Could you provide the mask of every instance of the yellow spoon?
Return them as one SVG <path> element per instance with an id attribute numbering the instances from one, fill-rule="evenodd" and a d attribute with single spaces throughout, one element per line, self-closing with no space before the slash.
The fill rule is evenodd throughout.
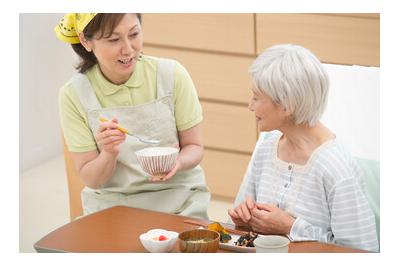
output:
<path id="1" fill-rule="evenodd" d="M 118 126 L 117 129 L 124 133 L 137 138 L 140 141 L 144 143 L 153 144 L 159 144 L 160 142 L 159 140 L 143 139 L 143 138 L 138 136 L 131 133 L 126 129 L 122 127 Z M 109 121 L 108 119 L 101 117 L 99 118 L 100 122 L 105 122 Z"/>

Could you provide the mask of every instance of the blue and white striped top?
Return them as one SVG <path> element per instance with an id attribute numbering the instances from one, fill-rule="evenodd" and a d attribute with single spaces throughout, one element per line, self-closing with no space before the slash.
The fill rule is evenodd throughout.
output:
<path id="1" fill-rule="evenodd" d="M 292 241 L 313 240 L 373 251 L 379 251 L 379 246 L 377 238 L 374 215 L 363 192 L 364 187 L 362 177 L 362 172 L 351 156 L 337 140 L 328 141 L 314 151 L 305 165 L 301 165 L 284 162 L 277 157 L 278 142 L 283 133 L 277 131 L 262 133 L 255 149 L 240 190 L 235 201 L 235 206 L 242 202 L 248 197 L 252 197 L 256 202 L 274 205 L 288 212 L 296 218 L 289 235 Z"/>

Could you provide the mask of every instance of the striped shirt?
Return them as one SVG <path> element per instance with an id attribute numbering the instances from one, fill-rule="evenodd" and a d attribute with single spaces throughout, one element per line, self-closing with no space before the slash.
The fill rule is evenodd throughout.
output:
<path id="1" fill-rule="evenodd" d="M 362 171 L 353 160 L 351 156 L 336 139 L 328 141 L 323 144 L 314 151 L 305 165 L 284 162 L 277 157 L 278 142 L 283 134 L 279 130 L 261 134 L 254 152 L 241 187 L 235 202 L 235 207 L 249 197 L 253 198 L 256 202 L 274 205 L 291 214 L 296 218 L 288 237 L 294 241 L 313 240 L 372 251 L 379 251 L 379 246 L 377 238 L 374 215 L 363 192 L 364 187 L 362 179 Z"/>

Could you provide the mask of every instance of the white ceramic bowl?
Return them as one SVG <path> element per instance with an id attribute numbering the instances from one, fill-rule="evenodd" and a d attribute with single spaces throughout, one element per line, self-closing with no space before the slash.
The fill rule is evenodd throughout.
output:
<path id="1" fill-rule="evenodd" d="M 145 172 L 153 176 L 160 175 L 167 173 L 174 167 L 179 151 L 177 148 L 169 147 L 151 147 L 140 150 L 135 153 L 142 168 Z"/>
<path id="2" fill-rule="evenodd" d="M 177 232 L 169 231 L 162 229 L 153 229 L 145 233 L 140 235 L 139 239 L 146 250 L 152 253 L 161 253 L 170 252 L 173 248 L 178 238 L 178 234 Z M 157 238 L 161 235 L 167 237 L 167 240 L 159 241 L 161 240 L 156 240 L 153 238 Z"/>
<path id="3" fill-rule="evenodd" d="M 288 238 L 282 236 L 276 235 L 260 235 L 253 241 L 257 253 L 287 253 L 288 251 L 288 246 L 290 242 Z"/>

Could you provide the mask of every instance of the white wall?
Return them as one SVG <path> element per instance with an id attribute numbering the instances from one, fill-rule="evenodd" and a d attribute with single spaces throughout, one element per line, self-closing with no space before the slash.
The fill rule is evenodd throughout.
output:
<path id="1" fill-rule="evenodd" d="M 63 14 L 20 14 L 20 28 L 19 43 L 20 47 L 19 60 L 19 93 L 20 103 L 19 125 L 20 143 L 19 147 L 20 161 L 20 172 L 30 168 L 62 152 L 60 129 L 58 115 L 57 99 L 59 88 L 71 77 L 74 72 L 73 66 L 76 58 L 70 46 L 58 40 L 55 36 L 53 29 Z"/>
<path id="2" fill-rule="evenodd" d="M 375 67 L 350 66 L 323 64 L 329 75 L 331 84 L 327 109 L 323 115 L 322 122 L 333 131 L 346 147 L 354 156 L 374 160 L 380 160 L 379 149 L 379 137 L 380 133 L 379 120 L 379 82 L 380 80 L 379 75 L 380 69 Z"/>

